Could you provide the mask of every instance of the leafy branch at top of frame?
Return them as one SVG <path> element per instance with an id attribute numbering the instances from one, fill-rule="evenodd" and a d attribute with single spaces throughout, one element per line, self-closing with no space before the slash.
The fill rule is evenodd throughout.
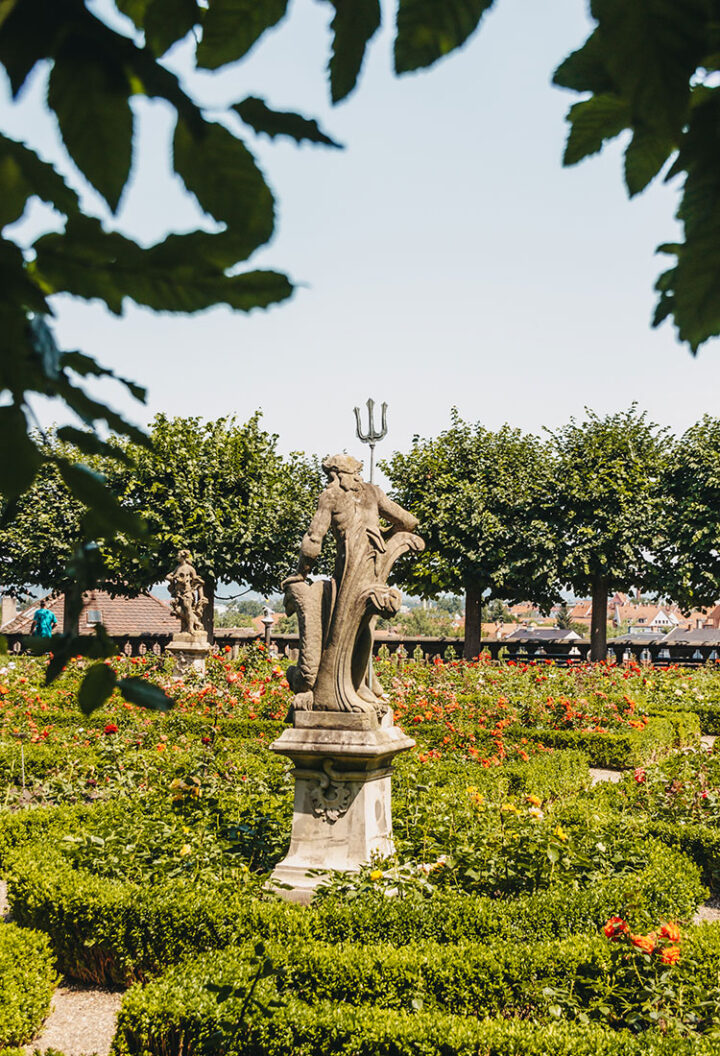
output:
<path id="1" fill-rule="evenodd" d="M 624 154 L 624 178 L 630 197 L 640 193 L 665 168 L 665 179 L 683 178 L 677 218 L 682 225 L 684 241 L 660 245 L 657 251 L 676 257 L 675 265 L 659 276 L 656 286 L 659 296 L 652 325 L 673 317 L 680 340 L 688 343 L 694 354 L 705 340 L 720 333 L 720 163 L 720 90 L 715 83 L 720 65 L 720 6 L 716 0 L 689 0 L 681 5 L 669 0 L 639 0 L 630 4 L 620 0 L 591 0 L 591 14 L 597 24 L 583 46 L 568 57 L 555 72 L 553 83 L 588 96 L 569 108 L 569 131 L 563 163 L 569 166 L 601 150 L 605 142 L 624 132 L 629 134 Z"/>

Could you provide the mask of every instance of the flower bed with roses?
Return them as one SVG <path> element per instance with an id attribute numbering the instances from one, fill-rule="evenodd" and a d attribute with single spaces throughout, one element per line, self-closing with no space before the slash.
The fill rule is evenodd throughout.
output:
<path id="1" fill-rule="evenodd" d="M 719 1024 L 712 978 L 720 960 L 718 930 L 691 927 L 690 918 L 705 894 L 695 861 L 647 827 L 663 822 L 667 789 L 689 755 L 665 759 L 664 791 L 640 787 L 655 780 L 651 757 L 666 753 L 679 727 L 657 718 L 677 688 L 688 693 L 685 676 L 603 665 L 560 669 L 544 664 L 378 662 L 377 669 L 395 706 L 397 720 L 419 743 L 397 762 L 393 788 L 396 858 L 373 862 L 358 875 L 334 877 L 309 911 L 281 903 L 263 888 L 268 872 L 286 851 L 292 807 L 290 768 L 266 748 L 283 724 L 291 698 L 282 663 L 253 646 L 235 661 L 222 653 L 209 660 L 207 679 L 172 682 L 165 660 L 154 657 L 110 660 L 119 673 L 160 681 L 177 701 L 170 714 L 150 714 L 116 697 L 90 716 L 79 715 L 75 694 L 85 661 L 73 661 L 52 687 L 42 685 L 45 660 L 22 657 L 5 665 L 0 700 L 0 864 L 17 921 L 48 933 L 63 972 L 88 981 L 145 984 L 127 997 L 116 1042 L 117 1052 L 168 1052 L 180 1036 L 196 1052 L 226 1051 L 327 1052 L 335 1029 L 336 1053 L 370 1051 L 381 1021 L 415 1051 L 421 1036 L 411 1033 L 426 1008 L 447 1022 L 436 1042 L 427 1018 L 426 1053 L 482 1052 L 476 1016 L 484 1016 L 495 1052 L 661 1052 L 664 1040 L 691 1037 L 698 1053 Z M 643 745 L 645 782 L 625 780 L 634 797 L 612 800 L 613 790 L 589 791 L 587 756 L 568 745 Z M 282 1007 L 268 1018 L 254 1005 L 239 1031 L 234 994 L 246 994 L 256 938 L 263 937 L 272 966 L 272 998 Z M 704 806 L 686 789 L 676 796 L 693 825 L 715 820 L 713 760 L 694 774 Z M 720 673 L 696 672 L 703 697 Z M 153 984 L 145 980 L 179 961 L 184 964 Z M 607 936 L 602 929 L 617 918 L 628 928 Z M 642 1031 L 645 1048 L 635 1050 L 632 1038 Z"/>

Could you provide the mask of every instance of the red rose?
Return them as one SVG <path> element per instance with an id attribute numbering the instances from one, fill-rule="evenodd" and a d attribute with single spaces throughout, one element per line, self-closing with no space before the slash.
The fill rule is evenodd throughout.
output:
<path id="1" fill-rule="evenodd" d="M 607 922 L 604 926 L 603 930 L 607 938 L 614 939 L 620 935 L 628 932 L 629 930 L 628 926 L 621 917 L 613 916 Z"/>
<path id="2" fill-rule="evenodd" d="M 677 963 L 680 957 L 680 949 L 676 946 L 670 946 L 662 950 L 660 957 L 662 963 L 670 965 Z"/>
<path id="3" fill-rule="evenodd" d="M 667 923 L 662 925 L 660 931 L 660 935 L 668 939 L 672 943 L 677 943 L 680 939 L 680 930 L 677 924 L 673 923 Z"/>
<path id="4" fill-rule="evenodd" d="M 120 731 L 117 725 L 113 723 L 107 723 L 104 729 L 104 733 L 107 735 L 114 734 Z"/>
<path id="5" fill-rule="evenodd" d="M 632 935 L 630 936 L 632 944 L 642 951 L 649 954 L 652 953 L 655 947 L 655 939 L 653 935 L 649 935 L 645 936 L 641 935 Z"/>

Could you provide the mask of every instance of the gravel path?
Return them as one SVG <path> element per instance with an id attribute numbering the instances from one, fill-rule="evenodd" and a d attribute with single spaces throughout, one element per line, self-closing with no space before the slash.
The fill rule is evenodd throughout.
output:
<path id="1" fill-rule="evenodd" d="M 58 1050 L 68 1056 L 108 1056 L 115 1029 L 117 1016 L 124 992 L 94 989 L 77 984 L 58 986 L 53 999 L 53 1006 L 41 1032 L 27 1048 L 28 1052 L 50 1048 Z"/>
<path id="2" fill-rule="evenodd" d="M 619 782 L 623 777 L 625 772 L 616 770 L 597 768 L 590 768 L 591 781 L 593 786 L 601 782 L 607 781 L 613 783 Z"/>

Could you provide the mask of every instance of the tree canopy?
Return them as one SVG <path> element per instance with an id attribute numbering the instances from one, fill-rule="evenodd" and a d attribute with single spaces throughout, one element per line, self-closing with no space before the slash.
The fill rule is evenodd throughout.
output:
<path id="1" fill-rule="evenodd" d="M 188 546 L 199 574 L 206 580 L 206 590 L 211 602 L 207 611 L 211 626 L 215 584 L 219 582 L 243 582 L 264 595 L 278 589 L 282 579 L 296 564 L 299 541 L 313 513 L 318 492 L 322 489 L 318 462 L 296 453 L 284 458 L 277 451 L 277 436 L 261 429 L 259 412 L 244 425 L 226 417 L 208 423 L 196 418 L 173 418 L 158 414 L 150 432 L 150 447 L 125 447 L 131 463 L 113 469 L 108 478 L 122 508 L 140 514 L 149 526 L 148 538 L 135 545 L 138 558 L 130 566 L 113 556 L 115 571 L 135 589 L 145 588 L 165 577 L 174 564 L 178 549 Z"/>
<path id="2" fill-rule="evenodd" d="M 664 487 L 667 499 L 665 537 L 662 548 L 661 565 L 664 592 L 688 609 L 714 604 L 718 599 L 720 583 L 720 419 L 706 415 L 687 430 L 675 443 L 664 481 Z"/>
<path id="3" fill-rule="evenodd" d="M 396 453 L 382 465 L 393 485 L 393 496 L 420 519 L 419 533 L 426 539 L 426 550 L 401 566 L 400 579 L 411 592 L 434 598 L 442 592 L 465 592 L 465 656 L 472 657 L 479 653 L 483 597 L 517 601 L 528 599 L 549 606 L 555 598 L 555 543 L 541 509 L 549 486 L 549 462 L 541 440 L 505 425 L 495 433 L 478 424 L 465 423 L 454 411 L 450 428 L 431 440 L 416 437 L 409 454 Z"/>
<path id="4" fill-rule="evenodd" d="M 634 404 L 626 411 L 600 417 L 588 409 L 584 422 L 573 420 L 550 435 L 554 477 L 546 512 L 558 541 L 558 566 L 560 580 L 580 595 L 590 593 L 593 601 L 591 636 L 592 659 L 605 659 L 607 600 L 609 592 L 637 587 L 661 588 L 657 560 L 666 534 L 664 484 L 670 446 L 667 430 L 656 427 Z"/>

